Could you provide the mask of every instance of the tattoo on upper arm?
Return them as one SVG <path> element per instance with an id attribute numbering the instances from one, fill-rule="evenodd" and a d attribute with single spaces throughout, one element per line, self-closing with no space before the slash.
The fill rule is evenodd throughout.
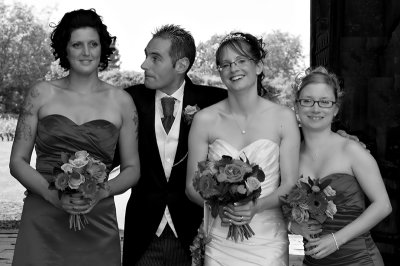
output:
<path id="1" fill-rule="evenodd" d="M 32 88 L 30 92 L 26 97 L 20 111 L 18 122 L 16 129 L 15 138 L 17 140 L 22 140 L 22 139 L 27 141 L 33 137 L 33 131 L 27 120 L 28 117 L 33 115 L 33 108 L 32 99 L 38 97 L 40 93 L 39 92 L 36 88 Z"/>
<path id="2" fill-rule="evenodd" d="M 138 140 L 138 136 L 139 122 L 138 113 L 136 109 L 134 112 L 133 121 L 136 127 L 135 134 L 136 132 L 136 137 Z"/>

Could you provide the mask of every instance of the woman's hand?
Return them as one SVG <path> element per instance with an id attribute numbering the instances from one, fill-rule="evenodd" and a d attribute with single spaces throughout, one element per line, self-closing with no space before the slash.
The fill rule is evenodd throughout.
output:
<path id="1" fill-rule="evenodd" d="M 109 197 L 110 193 L 110 187 L 106 181 L 104 187 L 100 188 L 93 199 L 85 198 L 82 193 L 66 194 L 62 194 L 61 201 L 61 207 L 67 212 L 71 214 L 84 214 L 89 213 L 98 202 L 105 198 Z"/>
<path id="2" fill-rule="evenodd" d="M 317 221 L 313 219 L 309 219 L 308 222 L 304 223 L 300 223 L 294 222 L 291 223 L 291 227 L 290 229 L 292 233 L 300 235 L 307 239 L 309 241 L 314 240 L 320 238 L 315 238 L 315 235 L 317 235 L 322 232 L 322 228 L 321 224 Z"/>
<path id="3" fill-rule="evenodd" d="M 309 255 L 316 259 L 320 259 L 325 257 L 331 254 L 337 250 L 337 246 L 334 238 L 332 234 L 326 234 L 328 235 L 324 235 L 317 239 L 310 239 L 308 243 L 304 245 L 305 251 L 305 255 Z"/>
<path id="4" fill-rule="evenodd" d="M 242 225 L 249 224 L 252 219 L 257 212 L 257 207 L 255 202 L 254 201 L 250 201 L 245 203 L 238 202 L 233 204 L 230 204 L 222 208 L 222 213 L 221 218 L 222 222 L 227 224 Z"/>
<path id="5" fill-rule="evenodd" d="M 76 193 L 72 194 L 62 194 L 61 199 L 61 205 L 62 209 L 71 214 L 81 214 L 88 213 L 92 208 L 92 200 L 82 197 L 84 196 L 80 193 Z"/>

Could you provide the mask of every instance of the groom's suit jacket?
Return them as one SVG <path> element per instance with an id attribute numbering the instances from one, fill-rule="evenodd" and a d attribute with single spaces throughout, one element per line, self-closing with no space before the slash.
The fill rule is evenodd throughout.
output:
<path id="1" fill-rule="evenodd" d="M 167 204 L 178 237 L 189 254 L 189 247 L 193 240 L 201 223 L 203 213 L 202 208 L 190 201 L 185 194 L 188 144 L 188 134 L 191 126 L 181 118 L 179 139 L 173 167 L 168 182 L 165 175 L 158 149 L 155 128 L 155 90 L 148 89 L 142 84 L 130 87 L 125 90 L 132 96 L 137 109 L 139 120 L 138 141 L 140 164 L 140 178 L 136 186 L 132 188 L 131 195 L 126 209 L 123 251 L 123 265 L 133 265 L 137 262 L 148 247 L 155 234 L 160 223 Z M 223 99 L 227 96 L 226 90 L 213 87 L 196 85 L 186 76 L 182 108 L 197 105 L 201 109 L 213 104 Z"/>

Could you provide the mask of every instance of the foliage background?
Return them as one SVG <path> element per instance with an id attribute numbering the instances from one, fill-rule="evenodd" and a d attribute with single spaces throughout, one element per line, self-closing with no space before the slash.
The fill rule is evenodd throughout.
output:
<path id="1" fill-rule="evenodd" d="M 45 14 L 41 14 L 40 18 L 34 15 L 33 7 L 22 3 L 6 4 L 4 0 L 0 0 L 0 113 L 18 114 L 19 108 L 24 98 L 25 91 L 34 83 L 40 80 L 49 80 L 62 77 L 67 75 L 54 59 L 50 47 L 49 37 L 52 29 L 48 24 Z M 302 49 L 299 36 L 295 36 L 278 30 L 261 36 L 269 53 L 264 63 L 265 67 L 265 77 L 264 84 L 270 93 L 270 98 L 286 105 L 291 105 L 292 93 L 290 86 L 291 80 L 296 72 L 304 67 L 304 57 L 301 53 Z M 215 52 L 223 36 L 215 34 L 207 41 L 197 44 L 197 55 L 196 60 L 189 74 L 194 83 L 224 87 L 219 77 L 215 64 Z M 124 88 L 144 81 L 143 73 L 134 71 L 120 71 L 120 55 L 117 49 L 106 71 L 100 72 L 100 78 L 118 87 Z M 51 12 L 49 9 L 46 17 L 50 17 Z"/>

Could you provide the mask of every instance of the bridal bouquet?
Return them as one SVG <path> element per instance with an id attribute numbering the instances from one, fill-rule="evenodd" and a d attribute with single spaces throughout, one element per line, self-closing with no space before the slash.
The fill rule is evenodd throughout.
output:
<path id="1" fill-rule="evenodd" d="M 336 195 L 336 191 L 329 185 L 331 181 L 330 179 L 324 180 L 320 183 L 319 179 L 313 180 L 310 177 L 306 178 L 302 176 L 298 180 L 295 187 L 288 195 L 282 196 L 280 198 L 283 202 L 282 208 L 284 216 L 290 220 L 299 223 L 307 222 L 311 218 L 317 220 L 321 225 L 328 217 L 332 219 L 337 211 L 336 206 L 333 201 Z"/>
<path id="2" fill-rule="evenodd" d="M 245 203 L 252 200 L 255 201 L 261 195 L 261 182 L 265 180 L 265 175 L 258 165 L 254 164 L 250 164 L 248 160 L 237 159 L 224 155 L 220 160 L 216 161 L 205 160 L 198 163 L 198 169 L 193 180 L 194 189 L 199 192 L 211 209 L 211 214 L 214 219 L 219 215 L 222 219 L 223 213 L 222 208 L 229 204 L 233 204 L 237 202 Z M 241 225 L 236 225 L 230 224 L 227 239 L 231 239 L 236 241 L 240 238 L 242 241 L 251 237 L 254 233 L 249 224 Z"/>
<path id="3" fill-rule="evenodd" d="M 61 158 L 62 166 L 54 168 L 54 180 L 49 184 L 49 189 L 53 189 L 58 190 L 60 199 L 63 194 L 68 194 L 81 193 L 84 199 L 89 200 L 94 200 L 100 187 L 104 188 L 107 175 L 105 164 L 89 155 L 86 151 L 82 150 L 83 151 L 78 151 L 73 155 L 65 153 L 61 153 Z M 69 222 L 70 226 L 70 229 L 79 230 L 83 229 L 88 223 L 88 221 L 84 214 L 70 214 Z"/>

